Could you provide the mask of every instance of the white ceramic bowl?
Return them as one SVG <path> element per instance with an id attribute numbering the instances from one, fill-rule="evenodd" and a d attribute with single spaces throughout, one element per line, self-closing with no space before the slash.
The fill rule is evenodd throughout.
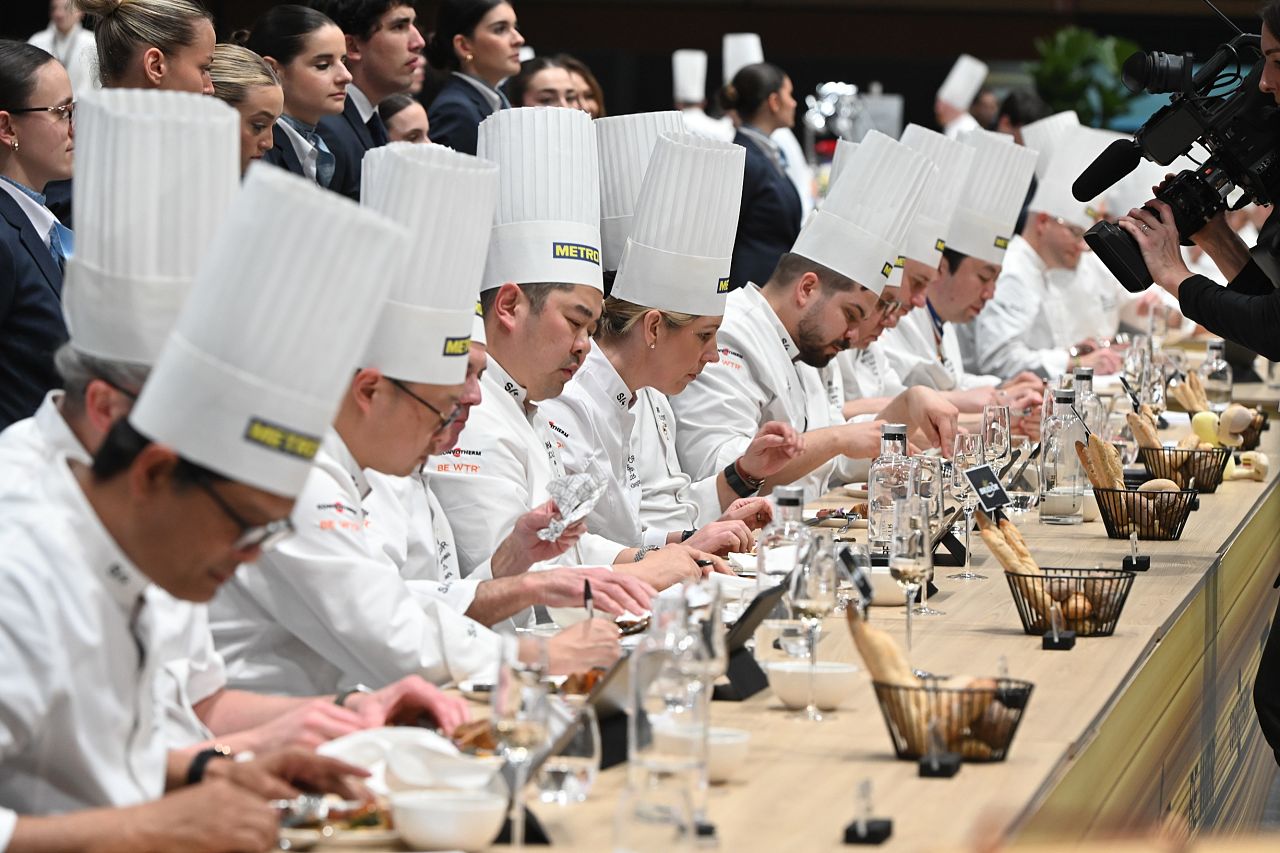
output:
<path id="1" fill-rule="evenodd" d="M 740 773 L 747 757 L 751 735 L 749 731 L 734 728 L 710 727 L 709 742 L 708 776 L 711 783 L 722 783 L 730 780 Z"/>
<path id="2" fill-rule="evenodd" d="M 856 686 L 858 667 L 852 664 L 818 661 L 814 681 L 814 696 L 819 709 L 833 710 L 852 694 Z M 781 661 L 769 663 L 768 676 L 771 687 L 783 704 L 792 709 L 801 709 L 807 706 L 809 685 L 809 663 L 800 661 Z"/>
<path id="3" fill-rule="evenodd" d="M 1087 491 L 1083 508 L 1083 522 L 1088 523 L 1100 520 L 1100 513 L 1097 500 L 1092 490 Z"/>
<path id="4" fill-rule="evenodd" d="M 396 828 L 407 845 L 414 849 L 479 851 L 488 848 L 500 832 L 506 815 L 507 802 L 505 797 L 489 791 L 421 790 L 394 794 L 391 798 L 392 815 Z"/>

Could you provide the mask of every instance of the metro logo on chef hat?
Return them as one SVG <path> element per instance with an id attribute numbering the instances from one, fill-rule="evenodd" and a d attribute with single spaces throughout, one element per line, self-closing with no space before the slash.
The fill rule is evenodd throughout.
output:
<path id="1" fill-rule="evenodd" d="M 240 187 L 239 117 L 235 109 L 214 98 L 183 92 L 129 89 L 105 89 L 88 94 L 78 102 L 76 114 L 76 173 L 72 191 L 76 215 L 75 250 L 68 261 L 62 304 L 73 348 L 91 357 L 143 365 L 153 365 L 182 307 L 211 242 Z"/>
<path id="2" fill-rule="evenodd" d="M 669 132 L 680 132 L 684 127 L 682 114 L 677 111 L 663 111 L 602 118 L 594 121 L 599 154 L 601 192 L 601 227 L 604 271 L 617 270 L 632 226 L 637 197 L 659 135 Z"/>
<path id="3" fill-rule="evenodd" d="M 961 136 L 960 141 L 974 149 L 973 160 L 946 238 L 948 249 L 994 264 L 1003 264 L 1005 252 L 1011 240 L 1032 179 L 1037 158 L 1036 151 L 1015 144 L 1010 135 L 977 130 Z"/>
<path id="4" fill-rule="evenodd" d="M 611 295 L 641 306 L 701 316 L 718 316 L 724 314 L 733 247 L 740 213 L 746 150 L 738 145 L 683 133 L 667 133 L 658 139 L 636 203 L 634 226 L 623 255 Z"/>
<path id="5" fill-rule="evenodd" d="M 388 219 L 282 169 L 254 163 L 226 220 L 216 233 L 185 306 L 128 419 L 142 435 L 174 449 L 180 456 L 230 479 L 286 497 L 296 497 L 372 331 L 390 282 L 405 274 L 409 248 L 408 232 Z"/>
<path id="6" fill-rule="evenodd" d="M 810 217 L 790 251 L 834 270 L 878 294 L 890 283 L 910 225 L 918 213 L 926 184 L 934 167 L 927 158 L 878 131 L 871 131 L 860 143 L 819 209 Z"/>
<path id="7" fill-rule="evenodd" d="M 765 62 L 765 57 L 760 36 L 755 33 L 727 33 L 722 38 L 722 68 L 724 85 L 728 85 L 744 66 Z"/>
<path id="8" fill-rule="evenodd" d="M 593 123 L 584 111 L 571 109 L 542 107 L 499 110 L 479 124 L 478 155 L 499 165 L 498 201 L 481 291 L 495 289 L 508 282 L 518 284 L 553 283 L 588 286 L 603 291 L 600 239 L 600 202 L 598 154 Z"/>
<path id="9" fill-rule="evenodd" d="M 1084 126 L 1066 127 L 1055 146 L 1044 175 L 1040 179 L 1035 192 L 1028 206 L 1028 211 L 1044 213 L 1083 229 L 1091 227 L 1099 217 L 1099 208 L 1094 200 L 1083 202 L 1076 200 L 1072 192 L 1072 186 L 1076 179 L 1111 142 L 1120 137 L 1114 133 Z"/>
<path id="10" fill-rule="evenodd" d="M 1023 144 L 1028 148 L 1038 152 L 1038 158 L 1035 172 L 1037 179 L 1043 179 L 1050 160 L 1056 147 L 1068 130 L 1080 126 L 1077 114 L 1072 109 L 1054 114 L 1023 126 L 1020 131 Z"/>
<path id="11" fill-rule="evenodd" d="M 927 157 L 937 169 L 926 187 L 924 199 L 917 217 L 909 228 L 903 254 L 907 257 L 936 269 L 946 245 L 948 231 L 974 158 L 974 149 L 939 133 L 911 123 L 902 134 L 901 143 Z"/>
<path id="12" fill-rule="evenodd" d="M 935 97 L 959 110 L 966 111 L 970 108 L 988 75 L 989 69 L 987 65 L 971 55 L 961 54 L 956 60 Z"/>
<path id="13" fill-rule="evenodd" d="M 673 98 L 676 103 L 698 104 L 706 101 L 706 79 L 708 56 L 704 50 L 682 49 L 672 53 Z"/>
<path id="14" fill-rule="evenodd" d="M 398 142 L 370 150 L 363 157 L 361 203 L 409 229 L 416 259 L 412 268 L 393 282 L 361 365 L 402 381 L 446 385 L 464 382 L 476 304 L 498 193 L 497 164 L 441 146 Z"/>

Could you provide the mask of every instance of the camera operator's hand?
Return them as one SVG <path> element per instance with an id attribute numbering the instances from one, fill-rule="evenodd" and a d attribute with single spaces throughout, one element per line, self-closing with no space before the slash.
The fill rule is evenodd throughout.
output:
<path id="1" fill-rule="evenodd" d="M 1180 283 L 1192 276 L 1181 255 L 1178 233 L 1171 208 L 1163 201 L 1153 200 L 1146 205 L 1156 213 L 1143 209 L 1133 209 L 1117 223 L 1136 240 L 1155 283 L 1177 297 Z"/>

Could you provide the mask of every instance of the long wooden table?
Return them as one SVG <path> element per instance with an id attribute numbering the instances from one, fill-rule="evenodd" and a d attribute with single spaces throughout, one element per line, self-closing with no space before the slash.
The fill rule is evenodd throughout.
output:
<path id="1" fill-rule="evenodd" d="M 725 851 L 841 850 L 843 829 L 855 817 L 855 790 L 863 778 L 874 781 L 876 814 L 894 819 L 894 833 L 885 848 L 904 851 L 971 848 L 997 841 L 1072 843 L 1163 827 L 1174 834 L 1231 833 L 1255 829 L 1278 767 L 1257 726 L 1251 700 L 1252 682 L 1277 599 L 1272 585 L 1280 571 L 1280 493 L 1274 468 L 1268 482 L 1231 481 L 1205 496 L 1177 543 L 1140 543 L 1153 568 L 1137 578 L 1114 637 L 1080 639 L 1072 652 L 1042 652 L 1039 638 L 1024 635 L 1001 568 L 975 536 L 974 563 L 987 580 L 949 581 L 942 567 L 936 572 L 941 591 L 929 601 L 946 615 L 916 619 L 913 665 L 933 672 L 992 676 L 1003 656 L 1011 676 L 1032 681 L 1036 688 L 1006 761 L 967 765 L 951 780 L 920 779 L 914 763 L 897 760 L 866 673 L 852 697 L 828 721 L 816 724 L 793 719 L 769 690 L 741 703 L 716 702 L 713 723 L 751 731 L 750 755 L 734 781 L 712 787 L 708 809 Z M 602 772 L 586 804 L 533 807 L 559 850 L 590 851 L 612 850 L 613 814 L 626 780 L 625 766 Z M 1033 513 L 1021 527 L 1041 566 L 1118 568 L 1129 543 L 1108 539 L 1100 522 L 1068 528 L 1039 525 Z M 819 654 L 826 660 L 857 661 L 846 626 L 835 618 L 827 623 Z M 904 608 L 876 607 L 871 620 L 903 641 Z M 1264 433 L 1263 448 L 1280 464 L 1280 428 Z M 832 495 L 825 505 L 850 501 Z"/>

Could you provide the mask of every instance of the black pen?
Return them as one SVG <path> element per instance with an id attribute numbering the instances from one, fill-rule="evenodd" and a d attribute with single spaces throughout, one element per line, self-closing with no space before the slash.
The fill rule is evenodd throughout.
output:
<path id="1" fill-rule="evenodd" d="M 698 567 L 705 568 L 714 566 L 714 561 L 707 559 L 699 559 L 694 561 Z"/>
<path id="2" fill-rule="evenodd" d="M 584 580 L 584 607 L 586 610 L 588 622 L 594 618 L 594 607 L 593 596 L 589 580 Z"/>

